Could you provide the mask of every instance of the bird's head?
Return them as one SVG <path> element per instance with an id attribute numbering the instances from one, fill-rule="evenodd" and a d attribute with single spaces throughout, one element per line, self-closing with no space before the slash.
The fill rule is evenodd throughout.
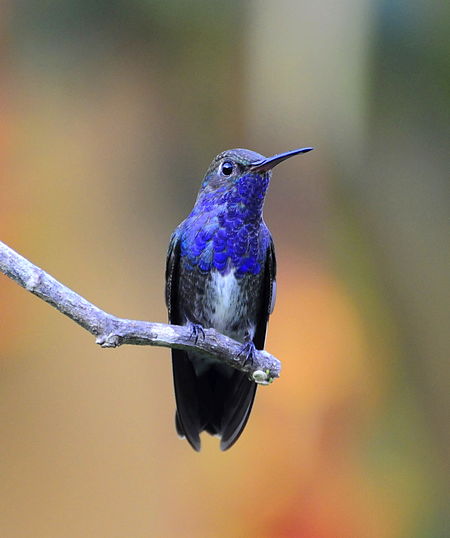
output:
<path id="1" fill-rule="evenodd" d="M 225 192 L 240 186 L 254 186 L 256 193 L 264 195 L 270 180 L 272 170 L 276 165 L 293 156 L 311 151 L 314 148 L 306 147 L 275 155 L 267 158 L 262 155 L 250 150 L 244 149 L 238 149 L 226 150 L 215 157 L 209 167 L 206 173 L 201 186 L 200 193 Z"/>

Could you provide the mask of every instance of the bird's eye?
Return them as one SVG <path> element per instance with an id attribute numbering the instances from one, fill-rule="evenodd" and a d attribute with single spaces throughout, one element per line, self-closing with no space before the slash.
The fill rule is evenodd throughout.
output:
<path id="1" fill-rule="evenodd" d="M 234 165 L 233 163 L 229 161 L 226 161 L 222 163 L 221 167 L 221 171 L 223 175 L 227 176 L 231 175 L 234 169 Z"/>

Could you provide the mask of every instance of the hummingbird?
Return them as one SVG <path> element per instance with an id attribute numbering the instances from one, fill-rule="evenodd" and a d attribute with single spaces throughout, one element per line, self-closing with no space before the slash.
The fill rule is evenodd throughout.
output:
<path id="1" fill-rule="evenodd" d="M 214 158 L 204 177 L 194 206 L 188 217 L 176 228 L 171 237 L 167 255 L 165 296 L 170 323 L 190 326 L 192 338 L 196 340 L 204 335 L 204 328 L 212 328 L 242 343 L 242 354 L 246 361 L 251 361 L 256 349 L 263 350 L 268 319 L 274 308 L 276 293 L 276 262 L 274 246 L 270 232 L 263 219 L 263 207 L 273 168 L 290 157 L 311 151 L 311 146 L 275 155 L 269 158 L 248 149 L 235 149 L 224 151 Z M 200 433 L 204 431 L 221 438 L 220 450 L 227 450 L 236 442 L 245 427 L 251 411 L 257 386 L 246 374 L 211 358 L 206 358 L 198 353 L 172 349 L 173 378 L 176 404 L 175 424 L 178 435 L 187 440 L 194 450 L 199 451 L 201 447 Z"/>

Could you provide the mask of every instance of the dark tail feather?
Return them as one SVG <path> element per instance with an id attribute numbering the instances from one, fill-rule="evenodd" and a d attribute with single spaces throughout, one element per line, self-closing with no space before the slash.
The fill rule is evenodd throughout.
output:
<path id="1" fill-rule="evenodd" d="M 231 390 L 227 399 L 224 404 L 224 411 L 222 419 L 221 438 L 221 450 L 225 451 L 231 447 L 239 438 L 245 427 L 251 411 L 256 391 L 257 385 L 253 381 L 249 380 L 245 374 L 235 371 L 230 382 Z"/>
<path id="2" fill-rule="evenodd" d="M 198 384 L 193 365 L 185 352 L 177 350 L 172 350 L 172 356 L 173 374 L 175 394 L 177 408 L 176 421 L 177 432 L 186 438 L 194 450 L 200 451 L 201 445 L 199 434 L 202 429 L 200 414 L 200 406 Z"/>
<path id="3" fill-rule="evenodd" d="M 185 438 L 186 436 L 186 435 L 182 426 L 181 423 L 178 413 L 178 411 L 176 411 L 175 414 L 175 422 L 177 434 L 182 438 Z"/>
<path id="4" fill-rule="evenodd" d="M 227 450 L 236 442 L 246 425 L 254 399 L 257 385 L 248 379 L 246 375 L 237 371 L 230 372 L 231 368 L 222 365 L 212 366 L 202 375 L 197 377 L 193 364 L 185 352 L 178 350 L 172 350 L 173 375 L 177 410 L 175 419 L 177 432 L 180 436 L 185 437 L 194 450 L 199 451 L 201 447 L 199 434 L 204 430 L 213 435 L 218 434 L 221 438 L 221 450 Z"/>

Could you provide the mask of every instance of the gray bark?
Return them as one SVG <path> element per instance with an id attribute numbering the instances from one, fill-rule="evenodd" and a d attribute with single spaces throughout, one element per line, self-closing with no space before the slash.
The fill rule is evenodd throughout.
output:
<path id="1" fill-rule="evenodd" d="M 30 262 L 0 241 L 0 271 L 27 290 L 48 303 L 77 323 L 96 337 L 96 343 L 105 348 L 119 346 L 125 344 L 159 346 L 200 352 L 206 356 L 217 359 L 230 366 L 244 372 L 258 384 L 268 384 L 279 376 L 281 365 L 277 359 L 265 351 L 257 351 L 252 361 L 246 361 L 246 357 L 241 354 L 242 344 L 227 337 L 212 329 L 207 329 L 195 340 L 189 327 L 119 318 L 105 312 L 59 282 L 43 270 Z"/>

